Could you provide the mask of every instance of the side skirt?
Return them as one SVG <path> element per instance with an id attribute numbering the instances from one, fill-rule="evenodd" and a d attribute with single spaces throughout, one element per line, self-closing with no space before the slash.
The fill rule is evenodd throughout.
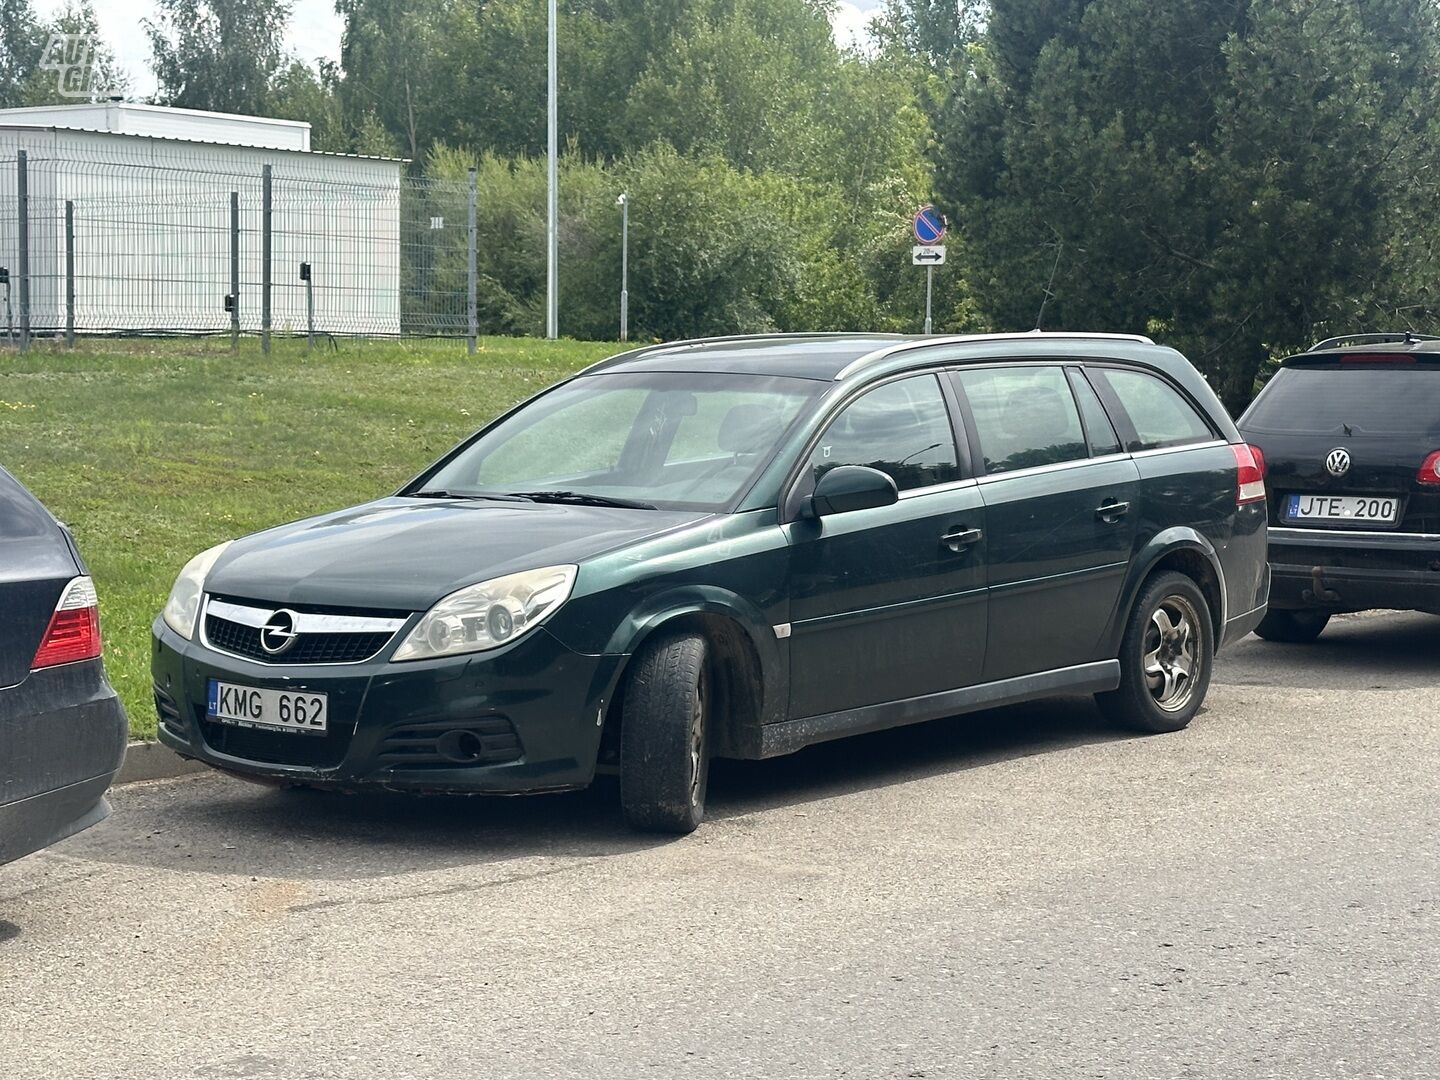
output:
<path id="1" fill-rule="evenodd" d="M 786 755 L 814 743 L 1068 693 L 1097 693 L 1116 689 L 1120 681 L 1120 663 L 1113 659 L 1012 678 L 944 692 L 766 725 L 761 730 L 760 758 Z"/>

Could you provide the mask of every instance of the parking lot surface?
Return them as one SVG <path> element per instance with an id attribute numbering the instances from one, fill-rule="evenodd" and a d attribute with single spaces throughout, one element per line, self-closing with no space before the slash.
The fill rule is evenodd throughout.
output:
<path id="1" fill-rule="evenodd" d="M 1338 619 L 1315 646 L 1278 646 L 1250 638 L 1221 658 L 1207 708 L 1186 733 L 1151 737 L 1117 736 L 1084 698 L 1024 706 L 830 744 L 766 763 L 716 763 L 708 823 L 688 839 L 655 839 L 626 831 L 610 784 L 582 794 L 507 800 L 413 800 L 277 792 L 210 774 L 120 788 L 110 822 L 0 872 L 0 1076 L 8 1078 L 590 1077 L 1435 1077 L 1440 1063 L 1440 618 L 1388 614 Z"/>

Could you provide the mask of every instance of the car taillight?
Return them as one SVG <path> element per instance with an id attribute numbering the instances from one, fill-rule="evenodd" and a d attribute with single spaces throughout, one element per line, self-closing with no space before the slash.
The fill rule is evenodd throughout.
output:
<path id="1" fill-rule="evenodd" d="M 98 599 L 92 580 L 88 577 L 77 577 L 68 584 L 59 601 L 31 665 L 33 670 L 97 658 L 101 655 L 101 640 L 98 613 Z"/>
<path id="2" fill-rule="evenodd" d="M 1414 355 L 1400 354 L 1355 354 L 1342 356 L 1339 361 L 1342 366 L 1385 365 L 1413 365 L 1417 363 L 1417 359 Z"/>
<path id="3" fill-rule="evenodd" d="M 1422 485 L 1429 486 L 1440 486 L 1440 449 L 1428 455 L 1417 472 L 1417 482 Z"/>
<path id="4" fill-rule="evenodd" d="M 1236 501 L 1238 506 L 1266 501 L 1266 492 L 1264 483 L 1265 473 L 1265 463 L 1263 454 L 1259 448 L 1243 444 L 1232 444 L 1237 470 L 1237 482 Z"/>

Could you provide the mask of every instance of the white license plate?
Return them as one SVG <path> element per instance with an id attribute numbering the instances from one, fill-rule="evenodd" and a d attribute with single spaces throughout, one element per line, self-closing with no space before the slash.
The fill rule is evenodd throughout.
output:
<path id="1" fill-rule="evenodd" d="M 212 679 L 208 682 L 207 717 L 212 720 L 237 726 L 323 735 L 328 730 L 328 706 L 326 694 L 303 691 L 287 691 L 243 686 Z"/>
<path id="2" fill-rule="evenodd" d="M 1393 524 L 1398 520 L 1399 500 L 1393 497 L 1306 495 L 1291 494 L 1289 498 L 1285 518 L 1291 521 L 1309 521 L 1378 524 Z"/>

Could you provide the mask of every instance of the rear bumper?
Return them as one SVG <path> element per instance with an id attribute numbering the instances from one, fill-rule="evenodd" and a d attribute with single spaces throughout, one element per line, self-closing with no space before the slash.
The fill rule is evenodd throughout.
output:
<path id="1" fill-rule="evenodd" d="M 32 672 L 21 685 L 0 691 L 0 863 L 11 861 L 64 838 L 103 819 L 110 811 L 103 797 L 123 759 L 127 734 L 126 717 L 97 660 Z"/>
<path id="2" fill-rule="evenodd" d="M 1440 613 L 1440 534 L 1323 531 L 1304 529 L 1273 528 L 1270 533 L 1270 557 L 1272 565 L 1271 607 L 1278 610 L 1356 611 L 1380 608 Z"/>
<path id="3" fill-rule="evenodd" d="M 110 773 L 92 779 L 0 806 L 0 865 L 50 846 L 103 820 L 110 815 L 110 805 L 104 796 L 115 775 Z"/>

